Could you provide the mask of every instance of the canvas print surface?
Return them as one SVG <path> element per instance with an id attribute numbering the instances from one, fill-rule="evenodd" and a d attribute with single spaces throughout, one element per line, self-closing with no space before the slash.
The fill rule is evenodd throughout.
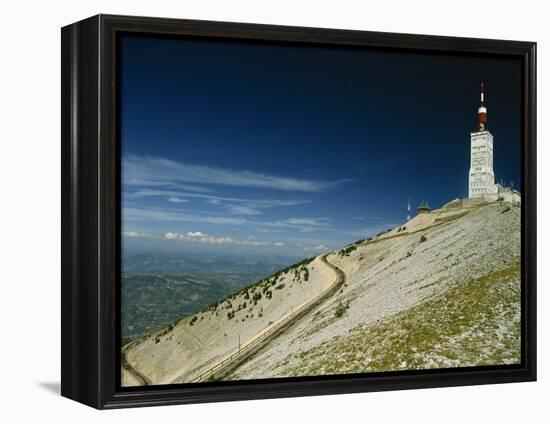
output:
<path id="1" fill-rule="evenodd" d="M 121 206 L 121 383 L 124 387 L 217 381 L 511 365 L 521 363 L 521 272 L 521 63 L 516 59 L 302 45 L 126 36 L 120 42 Z"/>

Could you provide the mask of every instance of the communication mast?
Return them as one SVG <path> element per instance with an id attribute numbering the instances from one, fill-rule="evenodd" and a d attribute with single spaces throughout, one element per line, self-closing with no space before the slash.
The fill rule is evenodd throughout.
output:
<path id="1" fill-rule="evenodd" d="M 411 199 L 409 196 L 408 200 L 407 211 L 407 216 L 406 220 L 407 222 L 410 221 L 411 217 Z"/>

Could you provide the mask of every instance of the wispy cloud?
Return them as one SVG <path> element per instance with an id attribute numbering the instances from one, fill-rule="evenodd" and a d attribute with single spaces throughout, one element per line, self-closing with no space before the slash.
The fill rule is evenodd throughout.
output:
<path id="1" fill-rule="evenodd" d="M 239 205 L 235 205 L 227 204 L 229 205 L 224 205 L 232 215 L 257 215 L 261 214 L 260 208 L 258 208 L 253 206 Z"/>
<path id="2" fill-rule="evenodd" d="M 269 227 L 290 229 L 303 232 L 310 232 L 318 230 L 329 230 L 331 226 L 331 219 L 326 217 L 318 217 L 311 218 L 307 217 L 305 218 L 290 218 L 282 220 L 272 221 L 263 222 L 261 225 Z"/>
<path id="3" fill-rule="evenodd" d="M 316 252 L 327 251 L 329 250 L 329 248 L 323 244 L 318 244 L 320 245 L 312 246 L 307 246 L 303 247 L 303 250 L 306 251 L 312 251 Z"/>
<path id="4" fill-rule="evenodd" d="M 199 214 L 191 213 L 175 210 L 156 208 L 146 208 L 124 207 L 122 211 L 124 220 L 131 221 L 161 221 L 184 222 L 190 222 L 205 223 L 221 225 L 240 225 L 246 222 L 244 219 L 237 217 L 231 217 L 212 215 Z"/>
<path id="5" fill-rule="evenodd" d="M 131 155 L 124 155 L 123 178 L 124 184 L 128 186 L 141 186 L 156 187 L 177 184 L 200 184 L 260 188 L 266 188 L 287 191 L 316 192 L 332 188 L 353 180 L 343 179 L 330 181 L 307 179 L 261 173 L 247 170 L 236 170 L 224 168 L 178 162 L 173 160 L 160 157 Z M 200 187 L 192 186 L 192 190 L 188 188 L 189 191 L 200 191 Z"/>
<path id="6" fill-rule="evenodd" d="M 303 226 L 305 225 L 308 226 L 329 226 L 331 221 L 328 217 L 322 217 L 320 218 L 290 218 L 279 222 L 281 222 L 286 224 Z"/>
<path id="7" fill-rule="evenodd" d="M 121 234 L 125 237 L 134 238 L 146 238 L 150 239 L 157 238 L 159 237 L 155 235 L 150 233 L 133 231 L 125 231 Z"/>
<path id="8" fill-rule="evenodd" d="M 201 238 L 206 237 L 208 236 L 204 233 L 200 231 L 194 231 L 196 232 L 190 231 L 186 234 L 188 237 L 197 238 Z"/>
<path id="9" fill-rule="evenodd" d="M 284 242 L 259 241 L 254 238 L 249 238 L 244 240 L 240 240 L 226 236 L 212 236 L 200 231 L 190 231 L 186 233 L 166 232 L 163 236 L 164 239 L 170 241 L 181 241 L 214 245 L 232 245 L 255 246 L 269 246 L 282 247 L 284 246 Z"/>
<path id="10" fill-rule="evenodd" d="M 174 203 L 182 203 L 189 202 L 187 201 L 189 200 L 185 199 L 179 197 L 173 196 L 168 198 L 168 201 Z"/>
<path id="11" fill-rule="evenodd" d="M 124 192 L 125 199 L 139 199 L 149 197 L 165 197 L 170 201 L 174 203 L 186 202 L 187 198 L 196 199 L 203 199 L 209 204 L 219 206 L 225 208 L 230 214 L 237 215 L 256 215 L 260 214 L 262 210 L 270 208 L 294 206 L 310 203 L 310 200 L 300 199 L 255 199 L 221 196 L 210 194 L 184 192 L 167 189 L 157 189 L 146 188 L 133 191 Z M 181 201 L 177 201 L 173 199 L 181 199 Z"/>

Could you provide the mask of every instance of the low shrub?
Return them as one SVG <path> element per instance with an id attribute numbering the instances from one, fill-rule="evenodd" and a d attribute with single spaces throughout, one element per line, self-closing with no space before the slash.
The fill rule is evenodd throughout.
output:
<path id="1" fill-rule="evenodd" d="M 343 304 L 341 301 L 336 308 L 335 312 L 334 314 L 336 318 L 338 318 L 342 317 L 349 308 L 349 304 Z"/>

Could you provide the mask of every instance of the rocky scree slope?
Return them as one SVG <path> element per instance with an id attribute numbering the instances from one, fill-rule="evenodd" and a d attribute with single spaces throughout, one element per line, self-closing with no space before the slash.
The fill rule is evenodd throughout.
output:
<path id="1" fill-rule="evenodd" d="M 339 294 L 320 306 L 313 315 L 299 323 L 229 375 L 227 379 L 242 379 L 400 370 L 519 363 L 520 359 L 520 207 L 509 203 L 456 200 L 428 214 L 422 214 L 405 224 L 370 240 L 358 242 L 328 256 L 331 261 L 346 272 L 348 280 Z"/>

